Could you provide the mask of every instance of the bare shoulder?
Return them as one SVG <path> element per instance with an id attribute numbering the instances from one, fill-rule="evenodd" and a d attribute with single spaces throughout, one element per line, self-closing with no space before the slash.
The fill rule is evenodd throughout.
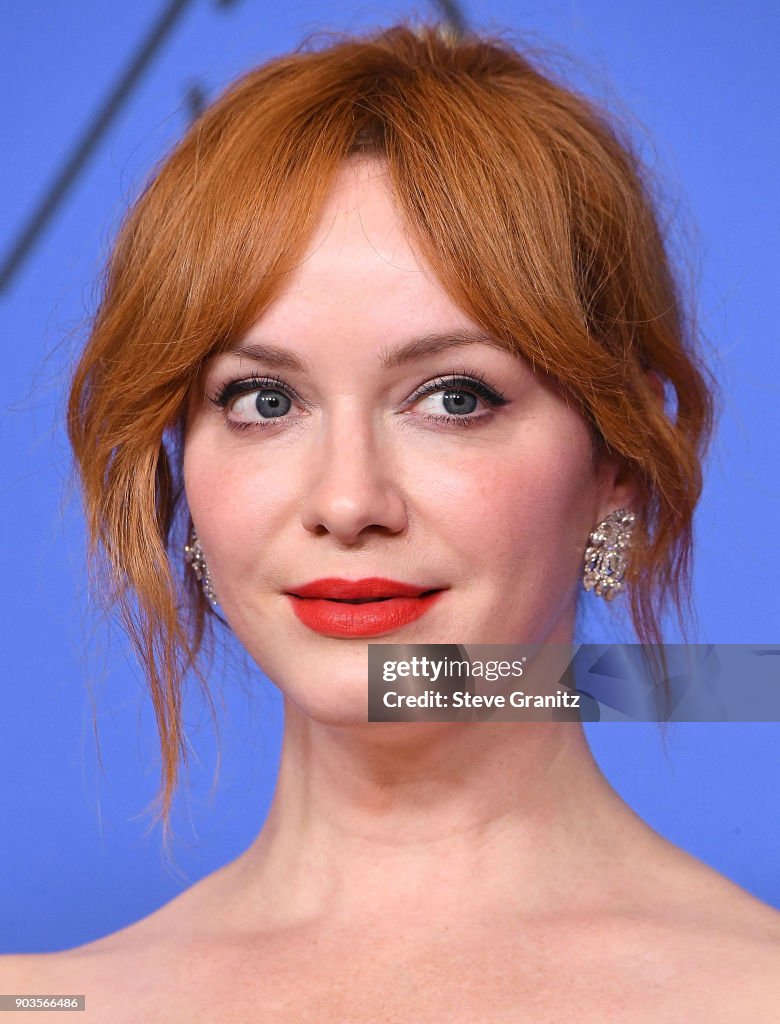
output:
<path id="1" fill-rule="evenodd" d="M 770 1024 L 776 1020 L 780 1003 L 780 912 L 756 900 L 748 894 L 738 890 L 738 895 L 727 899 L 711 913 L 698 916 L 686 927 L 680 927 L 679 934 L 682 943 L 681 966 L 692 982 L 691 990 L 695 998 L 697 985 L 709 992 L 711 1019 L 749 1020 L 755 1024 Z"/>
<path id="2" fill-rule="evenodd" d="M 712 943 L 730 952 L 741 947 L 748 954 L 771 960 L 780 954 L 780 911 L 755 896 L 714 869 L 686 855 L 693 869 L 682 876 L 677 894 L 676 904 L 681 922 L 689 921 L 692 927 L 700 929 L 711 936 Z"/>
<path id="3" fill-rule="evenodd" d="M 175 971 L 176 950 L 186 951 L 183 935 L 192 917 L 190 910 L 198 890 L 197 884 L 147 916 L 117 931 L 72 948 L 46 953 L 0 955 L 0 992 L 31 995 L 54 994 L 84 994 L 92 1020 L 123 1021 L 121 1006 L 126 999 L 138 1000 L 140 996 L 153 997 L 155 990 L 162 982 L 166 971 Z M 23 1024 L 26 1015 L 14 1017 L 16 1024 Z M 129 1019 L 134 1019 L 128 1007 Z"/>
<path id="4" fill-rule="evenodd" d="M 0 955 L 0 992 L 7 994 L 22 994 L 35 991 L 31 985 L 37 978 L 39 971 L 39 963 L 42 955 L 22 954 Z"/>
<path id="5" fill-rule="evenodd" d="M 594 1005 L 603 1019 L 619 1019 L 600 1012 L 600 999 L 609 1007 L 629 1007 L 634 1015 L 621 1018 L 637 1022 L 675 1020 L 717 1022 L 749 1020 L 754 1024 L 775 1024 L 780 998 L 780 913 L 699 862 L 680 864 L 680 870 L 652 876 L 653 901 L 644 896 L 627 911 L 566 916 L 538 924 L 519 918 L 509 927 L 461 936 L 469 953 L 462 963 L 463 978 L 478 987 L 500 961 L 514 989 L 527 995 L 540 985 L 542 1006 L 553 988 L 571 995 L 573 1005 Z M 183 993 L 188 993 L 188 1021 L 207 1021 L 215 993 L 225 993 L 225 1005 L 239 975 L 257 1003 L 266 995 L 263 978 L 273 978 L 270 994 L 281 1001 L 283 988 L 292 1003 L 304 992 L 307 1002 L 324 980 L 312 964 L 309 978 L 300 944 L 296 953 L 276 936 L 270 943 L 261 928 L 249 949 L 231 908 L 217 934 L 214 929 L 226 892 L 215 872 L 135 924 L 91 943 L 58 953 L 0 957 L 0 992 L 85 994 L 92 1021 L 119 1023 L 142 1018 L 176 1020 Z M 333 965 L 360 958 L 360 941 L 341 946 L 317 937 L 323 955 L 333 946 Z M 386 931 L 388 950 L 371 952 L 374 959 L 395 963 L 408 938 L 394 930 Z M 460 950 L 457 945 L 438 962 L 442 970 L 457 979 Z M 225 1013 L 224 1020 L 242 1019 Z M 283 986 L 290 974 L 289 992 Z"/>
<path id="6" fill-rule="evenodd" d="M 632 934 L 626 951 L 658 968 L 657 978 L 667 977 L 671 990 L 685 993 L 684 1000 L 690 1000 L 689 1020 L 749 1020 L 757 1024 L 776 1020 L 780 1003 L 780 912 L 705 865 L 695 862 L 690 873 L 682 876 L 683 887 L 675 891 L 674 883 L 668 903 L 660 890 L 656 913 L 649 912 Z"/>
<path id="7" fill-rule="evenodd" d="M 752 994 L 764 1004 L 765 1010 L 777 1014 L 780 1003 L 780 911 L 762 902 L 735 886 L 736 894 L 731 893 L 716 910 L 713 920 L 713 941 L 719 954 L 718 962 L 723 971 L 722 979 L 726 988 L 736 975 L 741 978 L 746 997 Z M 755 1020 L 764 1020 L 758 1013 L 761 1003 L 757 1001 Z M 767 1002 L 771 994 L 772 1000 Z"/>
<path id="8" fill-rule="evenodd" d="M 84 946 L 56 952 L 4 955 L 0 957 L 0 992 L 35 995 L 51 994 L 82 994 L 98 980 L 106 978 L 106 971 L 114 961 L 118 961 L 117 951 L 108 940 L 99 940 Z"/>
<path id="9" fill-rule="evenodd" d="M 65 967 L 69 958 L 67 953 L 40 953 L 36 954 L 20 954 L 0 955 L 0 994 L 30 997 L 85 995 L 85 977 L 80 976 L 78 972 Z M 14 1012 L 14 1021 L 18 1024 L 22 1024 L 26 1021 L 36 1021 L 40 1019 L 40 1010 L 23 1011 Z"/>

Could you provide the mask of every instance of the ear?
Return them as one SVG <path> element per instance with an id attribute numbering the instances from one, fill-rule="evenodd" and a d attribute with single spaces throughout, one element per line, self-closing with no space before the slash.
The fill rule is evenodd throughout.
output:
<path id="1" fill-rule="evenodd" d="M 599 481 L 599 517 L 597 521 L 601 522 L 610 512 L 623 508 L 632 511 L 637 511 L 639 495 L 639 487 L 635 476 L 626 460 L 619 456 L 608 452 L 601 452 L 596 456 Z M 659 373 L 648 369 L 645 373 L 646 381 L 661 409 L 665 407 L 665 388 Z"/>
<path id="2" fill-rule="evenodd" d="M 610 513 L 619 509 L 626 509 L 630 511 L 637 511 L 638 505 L 639 490 L 636 479 L 627 462 L 620 456 L 602 452 L 598 457 L 597 469 L 599 485 L 598 489 L 599 503 L 597 522 L 601 522 Z"/>

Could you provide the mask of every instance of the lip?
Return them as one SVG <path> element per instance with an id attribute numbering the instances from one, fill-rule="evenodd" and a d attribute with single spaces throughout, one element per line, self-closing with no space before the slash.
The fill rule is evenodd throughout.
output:
<path id="1" fill-rule="evenodd" d="M 391 632 L 418 619 L 427 612 L 443 593 L 443 589 L 410 584 L 379 577 L 351 580 L 329 577 L 291 588 L 286 595 L 297 617 L 306 626 L 319 634 L 336 637 L 369 637 Z M 342 603 L 350 600 L 365 602 L 357 604 Z"/>
<path id="2" fill-rule="evenodd" d="M 372 577 L 355 580 L 327 577 L 290 589 L 287 593 L 304 598 L 318 598 L 335 600 L 401 597 L 417 597 L 430 590 L 439 589 L 434 587 L 418 586 L 380 577 Z"/>

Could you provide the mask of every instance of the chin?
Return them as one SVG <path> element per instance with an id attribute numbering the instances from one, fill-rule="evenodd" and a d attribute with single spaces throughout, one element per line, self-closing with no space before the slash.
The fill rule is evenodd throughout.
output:
<path id="1" fill-rule="evenodd" d="M 280 691 L 285 701 L 286 713 L 292 711 L 323 725 L 366 725 L 368 712 L 368 691 L 365 666 L 357 674 L 354 669 L 346 676 L 337 672 L 323 672 L 321 665 L 319 670 L 313 670 L 304 677 L 291 678 L 267 672 L 268 677 Z"/>
<path id="2" fill-rule="evenodd" d="M 367 699 L 364 686 L 359 694 L 355 694 L 353 699 L 334 699 L 328 700 L 316 699 L 309 695 L 298 696 L 282 690 L 288 715 L 292 709 L 304 718 L 322 725 L 336 727 L 351 727 L 373 725 L 367 721 Z"/>

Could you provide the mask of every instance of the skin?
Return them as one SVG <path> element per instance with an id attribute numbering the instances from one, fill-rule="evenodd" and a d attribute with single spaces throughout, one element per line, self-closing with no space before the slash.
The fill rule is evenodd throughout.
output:
<path id="1" fill-rule="evenodd" d="M 384 638 L 388 643 L 571 641 L 584 546 L 591 528 L 614 508 L 631 507 L 632 485 L 615 463 L 594 460 L 588 427 L 563 398 L 514 357 L 482 341 L 383 370 L 380 356 L 420 335 L 476 329 L 422 263 L 399 220 L 381 163 L 347 163 L 333 186 L 305 260 L 241 345 L 275 345 L 307 362 L 308 372 L 275 370 L 302 398 L 269 429 L 230 430 L 226 419 L 259 420 L 250 397 L 224 410 L 209 400 L 227 380 L 270 371 L 246 354 L 228 353 L 213 360 L 191 394 L 185 454 L 186 493 L 225 618 L 248 651 L 284 693 L 285 729 L 278 783 L 270 815 L 248 851 L 144 920 L 105 939 L 56 956 L 2 958 L 3 991 L 88 991 L 96 1019 L 129 1020 L 141 1009 L 166 1020 L 209 1020 L 222 996 L 221 1020 L 383 1021 L 769 1021 L 777 1005 L 778 915 L 651 831 L 611 789 L 593 760 L 579 724 L 366 724 L 365 640 L 323 637 L 306 629 L 292 613 L 284 591 L 317 577 L 379 575 L 447 590 L 425 617 Z M 509 400 L 466 429 L 423 418 L 445 413 L 441 393 L 408 403 L 421 384 L 452 371 L 477 373 Z"/>

